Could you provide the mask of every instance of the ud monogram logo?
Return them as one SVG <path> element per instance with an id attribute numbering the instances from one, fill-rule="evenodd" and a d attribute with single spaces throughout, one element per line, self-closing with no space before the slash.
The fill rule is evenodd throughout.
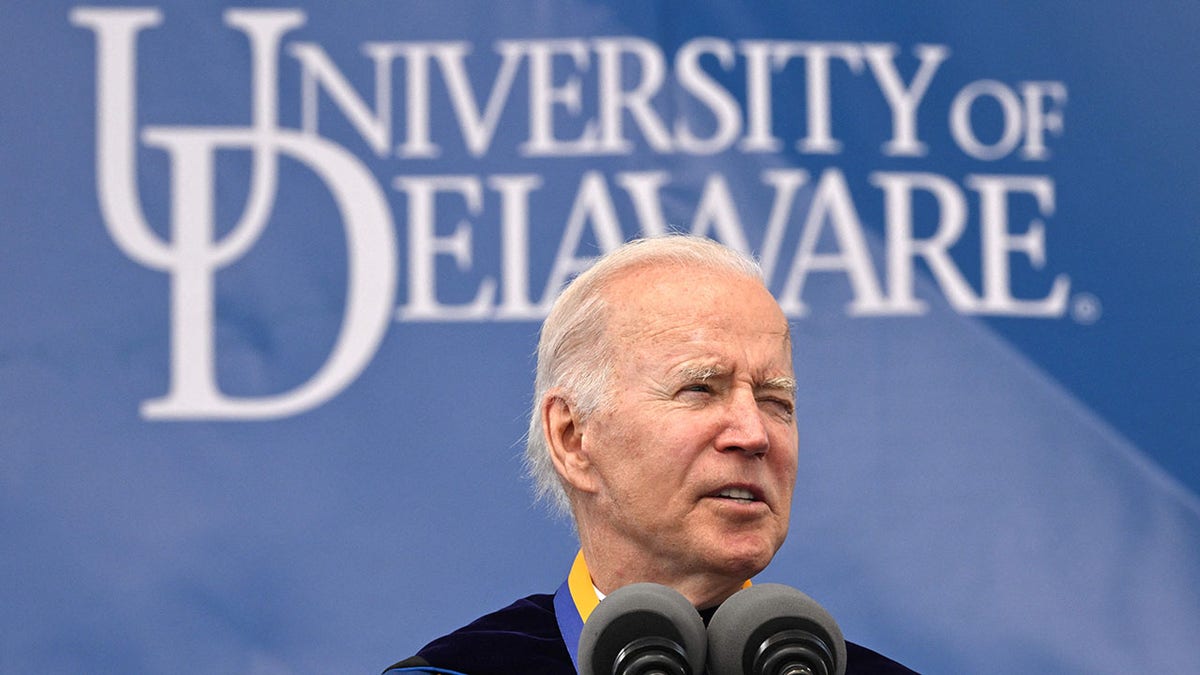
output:
<path id="1" fill-rule="evenodd" d="M 171 171 L 170 241 L 161 240 L 147 222 L 137 194 L 136 71 L 138 33 L 163 22 L 160 10 L 77 8 L 70 13 L 71 23 L 95 32 L 97 60 L 97 189 L 102 213 L 111 237 L 129 258 L 171 275 L 171 350 L 170 389 L 164 397 L 143 402 L 141 412 L 148 419 L 271 419 L 297 414 L 327 401 L 354 380 L 374 355 L 391 318 L 398 269 L 392 216 L 381 188 L 363 165 L 342 147 L 318 136 L 278 127 L 277 73 L 279 44 L 284 33 L 305 23 L 303 12 L 228 10 L 224 22 L 248 36 L 252 54 L 253 122 L 250 127 L 160 126 L 144 128 L 139 138 L 148 146 L 162 149 L 169 155 Z M 246 253 L 262 234 L 273 206 L 281 154 L 308 166 L 324 183 L 337 203 L 344 225 L 348 257 L 348 290 L 342 325 L 332 352 L 315 375 L 289 392 L 256 398 L 227 396 L 218 388 L 214 356 L 214 274 Z M 253 177 L 246 205 L 235 227 L 218 240 L 214 220 L 214 164 L 217 151 L 239 149 L 252 152 Z"/>

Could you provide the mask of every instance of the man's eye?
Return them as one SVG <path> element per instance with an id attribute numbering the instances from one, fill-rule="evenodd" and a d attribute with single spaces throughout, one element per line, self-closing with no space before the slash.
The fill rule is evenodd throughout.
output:
<path id="1" fill-rule="evenodd" d="M 785 399 L 771 398 L 760 399 L 761 402 L 782 413 L 789 416 L 794 412 L 794 406 L 792 402 Z"/>
<path id="2" fill-rule="evenodd" d="M 687 392 L 710 393 L 712 392 L 712 388 L 710 385 L 702 383 L 686 385 L 681 391 Z"/>

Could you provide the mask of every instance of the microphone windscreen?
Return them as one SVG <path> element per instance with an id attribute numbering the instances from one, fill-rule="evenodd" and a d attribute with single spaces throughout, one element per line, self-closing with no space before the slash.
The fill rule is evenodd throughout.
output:
<path id="1" fill-rule="evenodd" d="M 611 675 L 618 660 L 628 658 L 630 645 L 638 641 L 640 645 L 659 644 L 659 649 L 677 654 L 681 664 L 689 668 L 692 675 L 701 675 L 704 671 L 707 639 L 703 622 L 698 612 L 682 594 L 666 586 L 652 583 L 636 583 L 621 588 L 606 596 L 590 615 L 581 632 L 578 651 L 580 675 Z"/>
<path id="2" fill-rule="evenodd" d="M 796 589 L 780 584 L 756 584 L 735 593 L 718 608 L 708 625 L 708 664 L 712 675 L 768 675 L 786 670 L 777 670 L 782 663 L 798 654 L 815 665 L 809 667 L 814 674 L 844 675 L 846 667 L 846 650 L 844 638 L 834 618 L 813 599 Z"/>

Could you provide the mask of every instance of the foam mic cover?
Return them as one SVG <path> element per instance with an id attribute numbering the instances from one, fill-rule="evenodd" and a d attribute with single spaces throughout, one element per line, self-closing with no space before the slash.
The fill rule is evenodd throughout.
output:
<path id="1" fill-rule="evenodd" d="M 708 625 L 708 662 L 711 675 L 844 675 L 846 667 L 846 647 L 841 631 L 832 616 L 813 599 L 796 589 L 780 584 L 759 584 L 738 591 L 719 607 Z"/>
<path id="2" fill-rule="evenodd" d="M 608 595 L 593 611 L 584 626 L 579 641 L 578 657 L 580 675 L 703 675 L 706 650 L 706 634 L 702 619 L 688 600 L 674 589 L 655 583 L 636 583 L 621 588 Z"/>

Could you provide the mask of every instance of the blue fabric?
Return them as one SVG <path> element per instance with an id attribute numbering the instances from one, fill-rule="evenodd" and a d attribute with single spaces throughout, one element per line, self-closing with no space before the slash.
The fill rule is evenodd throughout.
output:
<path id="1" fill-rule="evenodd" d="M 418 652 L 417 657 L 426 665 L 456 670 L 471 675 L 506 675 L 518 673 L 537 673 L 541 675 L 574 675 L 576 670 L 559 631 L 553 605 L 553 596 L 545 594 L 526 597 L 498 611 L 486 615 L 450 634 L 432 641 Z"/>
<path id="2" fill-rule="evenodd" d="M 454 670 L 473 675 L 509 675 L 535 673 L 542 675 L 575 675 L 576 669 L 560 633 L 555 613 L 554 595 L 540 594 L 526 597 L 498 611 L 484 616 L 456 631 L 431 642 L 420 650 L 415 658 L 398 663 L 394 667 L 425 665 Z M 880 675 L 914 673 L 910 669 L 865 647 L 847 641 L 847 675 Z"/>
<path id="3" fill-rule="evenodd" d="M 584 623 L 570 591 L 570 577 L 560 585 L 553 598 L 553 604 L 559 629 L 570 655 L 572 663 L 578 668 L 578 644 Z"/>

